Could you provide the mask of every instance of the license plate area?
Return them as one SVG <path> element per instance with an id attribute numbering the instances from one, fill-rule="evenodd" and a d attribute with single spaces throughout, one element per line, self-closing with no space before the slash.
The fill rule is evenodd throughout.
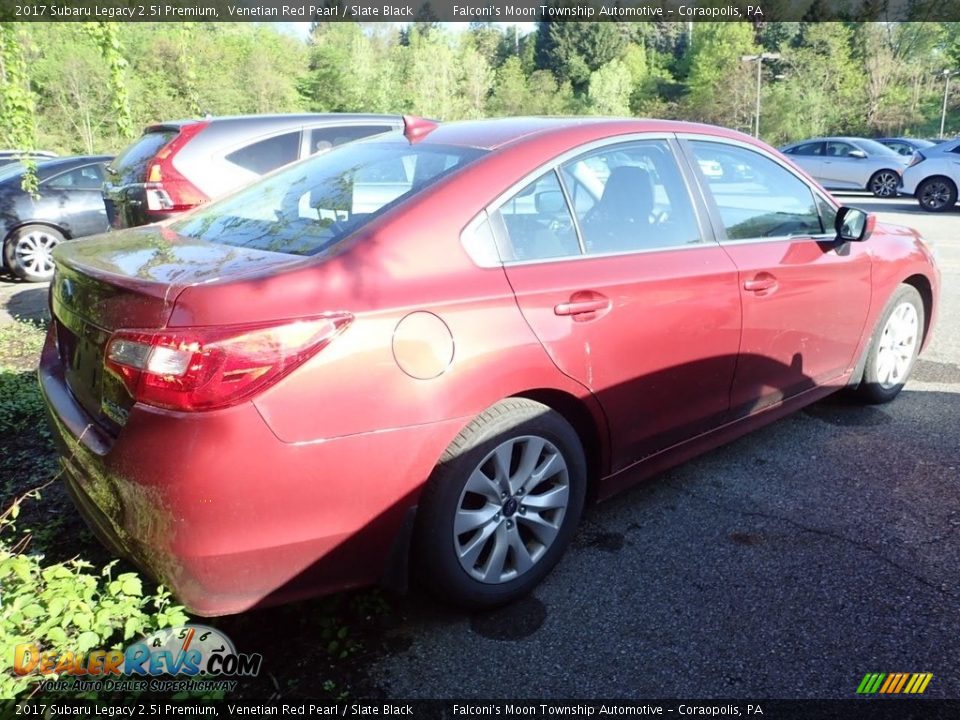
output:
<path id="1" fill-rule="evenodd" d="M 74 324 L 74 327 L 69 327 L 59 319 L 55 320 L 60 359 L 64 372 L 66 383 L 73 395 L 89 414 L 101 424 L 106 424 L 101 407 L 101 400 L 103 384 L 103 351 L 108 338 L 108 333 L 89 324 Z"/>

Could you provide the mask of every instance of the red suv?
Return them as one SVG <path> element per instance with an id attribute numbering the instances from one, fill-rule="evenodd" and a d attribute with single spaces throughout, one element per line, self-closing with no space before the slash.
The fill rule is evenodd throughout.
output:
<path id="1" fill-rule="evenodd" d="M 218 614 L 403 576 L 408 557 L 420 579 L 443 597 L 470 606 L 493 606 L 525 594 L 549 572 L 571 539 L 586 498 L 600 498 L 847 386 L 868 402 L 890 401 L 900 390 L 931 332 L 940 278 L 926 246 L 913 230 L 879 225 L 863 211 L 843 207 L 778 152 L 745 135 L 709 126 L 672 122 L 587 119 L 513 119 L 436 125 L 408 117 L 404 129 L 312 157 L 169 224 L 132 229 L 57 249 L 51 324 L 39 375 L 76 505 L 105 542 L 152 572 L 198 614 Z"/>

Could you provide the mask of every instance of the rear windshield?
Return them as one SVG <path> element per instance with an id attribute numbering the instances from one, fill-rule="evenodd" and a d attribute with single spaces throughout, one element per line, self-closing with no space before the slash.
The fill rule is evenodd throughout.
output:
<path id="1" fill-rule="evenodd" d="M 111 181 L 116 184 L 139 183 L 145 181 L 149 164 L 162 147 L 179 134 L 178 130 L 174 128 L 164 128 L 148 131 L 139 139 L 124 150 L 110 165 L 107 170 Z"/>
<path id="2" fill-rule="evenodd" d="M 405 141 L 365 141 L 344 145 L 281 170 L 228 197 L 194 212 L 171 226 L 178 233 L 210 242 L 306 256 L 322 253 L 377 216 L 445 176 L 458 170 L 486 152 L 480 149 L 434 145 L 412 145 Z"/>

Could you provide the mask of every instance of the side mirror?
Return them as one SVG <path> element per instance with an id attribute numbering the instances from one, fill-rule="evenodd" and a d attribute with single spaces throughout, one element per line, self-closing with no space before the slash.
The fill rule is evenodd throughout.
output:
<path id="1" fill-rule="evenodd" d="M 566 206 L 566 202 L 562 191 L 542 191 L 537 193 L 534 198 L 535 206 L 536 211 L 541 214 L 556 214 L 562 212 Z"/>
<path id="2" fill-rule="evenodd" d="M 849 152 L 848 157 L 860 159 L 866 159 L 867 155 L 865 151 L 857 149 Z"/>
<path id="3" fill-rule="evenodd" d="M 837 240 L 845 242 L 849 241 L 858 242 L 867 240 L 874 230 L 876 222 L 876 216 L 859 209 L 845 206 L 840 208 L 836 216 L 835 225 Z"/>

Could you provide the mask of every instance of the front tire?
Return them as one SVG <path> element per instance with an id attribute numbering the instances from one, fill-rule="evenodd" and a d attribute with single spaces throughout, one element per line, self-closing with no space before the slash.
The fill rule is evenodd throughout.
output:
<path id="1" fill-rule="evenodd" d="M 867 188 L 874 196 L 884 198 L 897 196 L 900 183 L 900 177 L 895 171 L 886 169 L 875 172 L 869 181 Z"/>
<path id="2" fill-rule="evenodd" d="M 888 303 L 871 341 L 862 379 L 857 391 L 862 400 L 874 404 L 889 403 L 900 393 L 912 370 L 922 342 L 925 315 L 922 299 L 918 291 L 910 285 L 901 285 L 895 292 Z"/>
<path id="3" fill-rule="evenodd" d="M 917 186 L 916 196 L 921 207 L 925 210 L 932 212 L 944 212 L 950 210 L 955 204 L 957 200 L 957 185 L 947 177 L 936 176 L 924 180 Z"/>
<path id="4" fill-rule="evenodd" d="M 572 538 L 583 508 L 586 488 L 586 462 L 578 434 L 560 414 L 546 406 L 526 399 L 514 398 L 499 402 L 472 421 L 451 444 L 434 470 L 421 497 L 414 536 L 414 557 L 420 581 L 439 598 L 467 608 L 490 608 L 509 603 L 529 593 L 556 565 Z"/>
<path id="5" fill-rule="evenodd" d="M 41 282 L 50 280 L 54 273 L 54 264 L 51 253 L 55 246 L 64 241 L 64 234 L 50 227 L 41 225 L 26 225 L 11 232 L 4 243 L 4 258 L 6 266 L 12 273 L 21 279 L 30 282 Z"/>

